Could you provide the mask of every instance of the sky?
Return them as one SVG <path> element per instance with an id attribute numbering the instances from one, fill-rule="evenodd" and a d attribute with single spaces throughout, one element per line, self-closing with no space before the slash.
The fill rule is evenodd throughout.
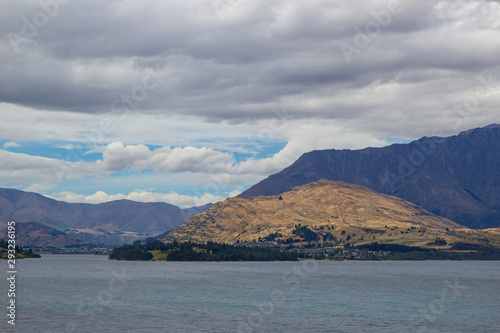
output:
<path id="1" fill-rule="evenodd" d="M 308 0 L 178 0 L 161 1 L 117 0 L 51 0 L 31 1 L 3 0 L 0 17 L 0 186 L 35 192 L 62 201 L 96 203 L 119 199 L 166 202 L 182 207 L 197 206 L 235 196 L 259 181 L 290 165 L 306 152 L 322 149 L 357 149 L 409 142 L 424 136 L 450 136 L 465 130 L 499 122 L 500 88 L 500 1 Z"/>

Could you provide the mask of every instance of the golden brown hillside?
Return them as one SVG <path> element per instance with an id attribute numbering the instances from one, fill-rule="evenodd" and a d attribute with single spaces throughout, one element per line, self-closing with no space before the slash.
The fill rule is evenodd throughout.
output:
<path id="1" fill-rule="evenodd" d="M 348 243 L 357 245 L 374 242 L 385 243 L 394 243 L 427 247 L 449 248 L 450 243 L 461 242 L 484 243 L 485 232 L 472 231 L 447 219 L 432 214 L 420 207 L 399 198 L 381 194 L 361 186 L 338 181 L 320 180 L 320 181 L 294 188 L 289 191 L 276 196 L 262 196 L 248 199 L 240 198 L 232 198 L 216 204 L 207 211 L 191 218 L 185 223 L 171 232 L 164 240 L 205 242 L 210 241 L 229 243 L 271 240 L 284 241 L 291 238 L 297 242 L 304 239 L 303 234 L 295 230 L 297 226 L 306 227 L 318 235 L 318 241 L 329 243 L 326 245 L 342 245 Z M 436 238 L 443 238 L 448 245 L 434 244 Z M 492 244 L 498 241 L 499 235 L 492 231 Z"/>

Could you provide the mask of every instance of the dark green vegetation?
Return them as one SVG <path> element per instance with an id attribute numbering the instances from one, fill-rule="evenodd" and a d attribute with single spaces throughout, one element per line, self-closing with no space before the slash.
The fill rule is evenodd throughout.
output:
<path id="1" fill-rule="evenodd" d="M 144 261 L 153 259 L 153 254 L 139 247 L 132 245 L 125 245 L 120 247 L 114 248 L 109 256 L 109 259 L 123 260 L 136 261 Z"/>
<path id="2" fill-rule="evenodd" d="M 282 234 L 277 232 L 269 234 L 270 235 L 258 240 L 261 241 L 273 241 L 279 244 L 283 244 L 287 245 L 296 243 L 309 242 L 317 242 L 320 240 L 320 236 L 315 232 L 306 226 L 301 226 L 301 224 L 296 225 L 292 233 L 293 237 L 290 237 L 284 240 Z M 331 240 L 337 240 L 331 233 L 327 233 L 324 237 L 324 241 Z"/>
<path id="3" fill-rule="evenodd" d="M 350 248 L 353 249 L 374 252 L 387 252 L 387 256 L 375 258 L 371 256 L 365 259 L 399 260 L 500 260 L 500 249 L 475 244 L 461 243 L 455 243 L 450 250 L 427 249 L 419 247 L 394 244 L 383 244 L 374 243 Z"/>
<path id="4" fill-rule="evenodd" d="M 192 261 L 295 261 L 299 259 L 332 260 L 500 260 L 500 250 L 490 247 L 464 243 L 458 243 L 450 250 L 429 249 L 413 246 L 394 244 L 385 244 L 373 243 L 359 246 L 331 247 L 321 247 L 307 246 L 282 249 L 275 247 L 257 247 L 253 244 L 241 245 L 232 245 L 210 242 L 203 244 L 188 242 L 181 243 L 175 242 L 167 244 L 154 239 L 149 239 L 145 241 L 137 241 L 132 244 L 114 248 L 108 259 L 123 260 L 141 260 Z"/>
<path id="5" fill-rule="evenodd" d="M 21 246 L 15 246 L 16 259 L 29 258 L 40 258 L 40 255 L 33 252 L 31 248 L 25 248 Z M 6 259 L 8 258 L 8 254 L 9 246 L 8 241 L 4 240 L 5 239 L 0 239 L 0 259 Z"/>
<path id="6" fill-rule="evenodd" d="M 294 261 L 298 260 L 296 254 L 284 251 L 274 248 L 237 246 L 210 242 L 204 244 L 200 244 L 189 242 L 181 243 L 175 242 L 167 244 L 154 239 L 149 239 L 145 241 L 137 241 L 130 245 L 125 245 L 114 249 L 108 259 L 125 260 L 144 260 L 161 259 L 169 261 Z"/>
<path id="7" fill-rule="evenodd" d="M 199 244 L 187 242 L 179 244 L 175 248 L 167 257 L 167 261 L 298 261 L 297 257 L 293 253 L 286 252 L 273 248 L 253 248 L 242 246 L 235 246 L 210 242 L 206 244 Z"/>
<path id="8" fill-rule="evenodd" d="M 297 236 L 302 238 L 304 241 L 309 242 L 319 241 L 319 236 L 313 231 L 306 226 L 302 226 L 298 225 L 300 226 L 295 226 L 295 228 L 292 232 L 292 234 L 297 235 Z"/>

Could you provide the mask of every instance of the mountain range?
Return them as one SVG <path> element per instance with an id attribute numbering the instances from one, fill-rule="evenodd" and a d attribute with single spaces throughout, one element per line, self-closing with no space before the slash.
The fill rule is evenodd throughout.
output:
<path id="1" fill-rule="evenodd" d="M 145 203 L 126 200 L 113 201 L 99 204 L 70 203 L 54 200 L 38 194 L 11 189 L 0 188 L 0 229 L 4 227 L 8 221 L 25 222 L 37 222 L 61 230 L 83 241 L 104 245 L 117 245 L 143 237 L 154 236 L 176 227 L 184 222 L 191 216 L 207 209 L 210 205 L 185 209 L 166 203 Z"/>
<path id="2" fill-rule="evenodd" d="M 358 150 L 337 150 L 333 149 L 309 152 L 303 155 L 293 164 L 277 174 L 272 175 L 243 192 L 239 197 L 248 198 L 264 195 L 276 195 L 289 190 L 294 187 L 323 179 L 336 180 L 361 185 L 383 194 L 393 195 L 423 207 L 430 212 L 471 228 L 491 228 L 500 226 L 500 125 L 494 124 L 488 126 L 463 132 L 458 135 L 444 138 L 438 137 L 425 137 L 407 144 L 395 144 L 381 148 L 369 148 Z"/>

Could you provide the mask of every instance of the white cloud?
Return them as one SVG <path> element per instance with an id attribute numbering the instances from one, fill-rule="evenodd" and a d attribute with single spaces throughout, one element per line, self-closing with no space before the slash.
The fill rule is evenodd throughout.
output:
<path id="1" fill-rule="evenodd" d="M 50 188 L 54 186 L 65 179 L 69 180 L 74 179 L 80 179 L 85 176 L 102 174 L 91 169 L 88 164 L 81 162 L 77 163 L 37 156 L 32 156 L 27 154 L 10 152 L 0 149 L 0 180 L 9 186 L 18 186 L 37 183 L 37 189 L 46 188 Z"/>
<path id="2" fill-rule="evenodd" d="M 228 196 L 230 198 L 235 197 L 242 193 L 244 191 L 238 190 L 233 190 L 235 191 L 231 191 Z"/>
<path id="3" fill-rule="evenodd" d="M 19 144 L 15 142 L 8 142 L 4 143 L 3 147 L 6 148 L 12 147 L 16 148 L 20 147 L 20 144 Z"/>
<path id="4" fill-rule="evenodd" d="M 233 158 L 230 154 L 216 151 L 214 149 L 205 147 L 199 148 L 189 146 L 172 148 L 168 147 L 163 147 L 151 150 L 146 145 L 129 145 L 125 146 L 120 142 L 115 142 L 104 147 L 102 163 L 97 163 L 107 172 L 121 171 L 129 168 L 134 171 L 152 170 L 156 171 L 173 172 L 215 172 L 222 169 L 225 163 L 233 163 Z"/>
<path id="5" fill-rule="evenodd" d="M 152 168 L 150 169 L 172 172 L 182 172 L 189 171 L 194 172 L 214 170 L 215 171 L 219 170 L 225 163 L 232 163 L 233 159 L 230 154 L 215 151 L 211 148 L 181 147 L 172 148 L 168 147 L 165 147 L 154 150 L 149 160 L 143 160 L 138 162 L 137 165 L 140 168 Z"/>
<path id="6" fill-rule="evenodd" d="M 103 191 L 99 191 L 91 195 L 83 195 L 65 191 L 45 196 L 57 200 L 72 203 L 86 203 L 95 204 L 118 200 L 123 200 L 125 199 L 140 202 L 165 202 L 182 208 L 186 208 L 204 205 L 208 203 L 213 203 L 226 199 L 224 197 L 207 194 L 200 196 L 196 196 L 182 195 L 174 192 L 166 193 L 156 193 L 146 190 L 136 190 L 126 194 L 121 193 L 110 195 Z"/>

